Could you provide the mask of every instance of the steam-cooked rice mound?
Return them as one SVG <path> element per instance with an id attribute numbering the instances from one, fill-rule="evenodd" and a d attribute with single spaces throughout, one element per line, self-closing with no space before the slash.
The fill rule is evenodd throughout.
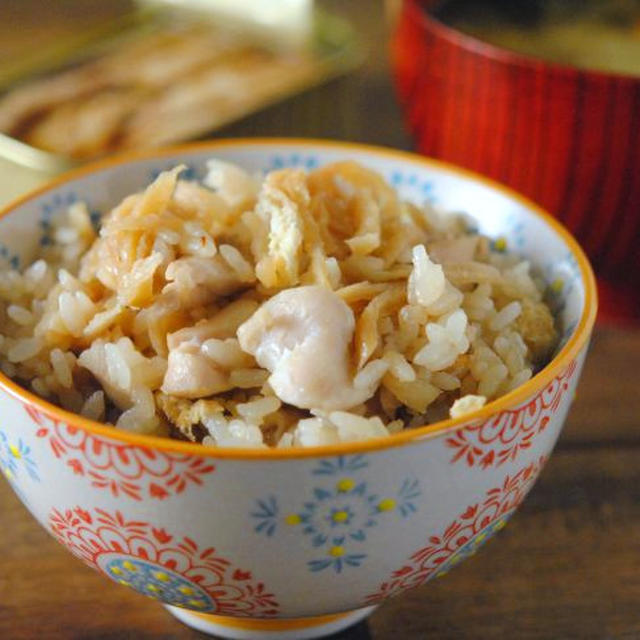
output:
<path id="1" fill-rule="evenodd" d="M 163 173 L 145 190 L 127 197 L 102 219 L 98 233 L 84 204 L 76 204 L 51 224 L 52 244 L 25 270 L 0 273 L 0 367 L 5 374 L 66 409 L 125 430 L 192 440 L 215 446 L 313 446 L 378 437 L 452 416 L 456 418 L 521 385 L 548 359 L 556 343 L 554 320 L 528 262 L 492 247 L 489 240 L 473 231 L 466 217 L 402 201 L 381 176 L 353 162 L 335 163 L 308 173 L 297 169 L 275 170 L 262 179 L 221 161 L 211 159 L 203 183 L 179 179 L 183 166 Z"/>

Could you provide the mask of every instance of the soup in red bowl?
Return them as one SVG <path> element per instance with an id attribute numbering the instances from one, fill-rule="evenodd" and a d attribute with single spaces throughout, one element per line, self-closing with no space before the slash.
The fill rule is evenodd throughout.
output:
<path id="1" fill-rule="evenodd" d="M 484 23 L 478 19 L 479 7 L 493 4 L 499 21 L 511 19 L 500 12 L 507 2 L 482 3 L 405 0 L 392 42 L 392 65 L 409 127 L 420 152 L 451 161 L 508 184 L 543 205 L 571 229 L 590 256 L 606 290 L 603 297 L 610 316 L 640 319 L 640 296 L 636 293 L 640 277 L 640 179 L 640 63 L 637 59 L 638 75 L 629 56 L 608 61 L 607 71 L 593 68 L 595 56 L 567 51 L 566 29 L 575 29 L 577 18 L 565 25 L 563 53 L 544 47 L 544 19 L 528 30 L 525 19 L 513 18 L 509 33 L 504 23 L 492 33 L 490 13 L 484 13 Z M 543 10 L 551 2 L 537 1 L 518 5 L 521 11 Z M 609 47 L 614 40 L 609 30 L 605 44 L 590 36 L 588 47 Z M 632 28 L 619 42 L 634 47 Z M 594 2 L 581 4 L 606 5 L 615 3 Z"/>

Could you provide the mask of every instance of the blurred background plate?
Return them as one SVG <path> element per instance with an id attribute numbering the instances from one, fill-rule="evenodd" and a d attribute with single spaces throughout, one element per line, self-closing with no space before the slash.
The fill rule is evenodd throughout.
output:
<path id="1" fill-rule="evenodd" d="M 139 3 L 123 0 L 105 6 L 96 0 L 65 0 L 52 6 L 34 0 L 9 5 L 0 28 L 0 142 L 0 201 L 5 201 L 73 165 L 122 150 L 152 147 L 207 136 L 222 126 L 346 72 L 362 61 L 362 49 L 349 22 L 316 7 L 311 0 L 276 0 L 258 5 L 241 0 L 192 0 L 177 2 L 170 0 L 146 0 Z"/>

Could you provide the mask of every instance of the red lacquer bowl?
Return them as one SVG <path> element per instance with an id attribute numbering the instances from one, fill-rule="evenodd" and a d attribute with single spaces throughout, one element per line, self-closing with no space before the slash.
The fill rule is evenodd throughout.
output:
<path id="1" fill-rule="evenodd" d="M 420 152 L 461 165 L 505 183 L 533 199 L 556 215 L 576 236 L 591 259 L 602 282 L 609 317 L 640 319 L 640 78 L 608 74 L 554 64 L 492 46 L 445 25 L 428 13 L 435 0 L 405 0 L 392 42 L 392 62 L 407 121 Z"/>

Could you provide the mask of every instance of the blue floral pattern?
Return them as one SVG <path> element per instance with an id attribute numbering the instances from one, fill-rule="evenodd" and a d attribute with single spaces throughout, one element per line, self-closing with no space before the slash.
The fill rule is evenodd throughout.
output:
<path id="1" fill-rule="evenodd" d="M 266 167 L 263 170 L 263 175 L 271 171 L 286 168 L 302 168 L 308 170 L 313 170 L 319 166 L 318 156 L 299 153 L 292 153 L 290 154 L 277 154 L 273 155 L 268 159 Z"/>
<path id="2" fill-rule="evenodd" d="M 442 577 L 461 562 L 475 554 L 477 550 L 497 532 L 505 526 L 509 518 L 513 512 L 510 512 L 493 521 L 459 548 L 439 566 L 435 577 Z"/>
<path id="3" fill-rule="evenodd" d="M 399 171 L 393 171 L 388 178 L 394 188 L 398 189 L 407 187 L 417 191 L 422 197 L 424 202 L 431 204 L 435 204 L 437 200 L 435 192 L 435 182 L 431 179 L 422 179 L 418 173 L 406 173 Z"/>
<path id="4" fill-rule="evenodd" d="M 519 250 L 524 248 L 527 232 L 520 212 L 513 212 L 507 216 L 505 222 L 509 237 L 513 246 Z"/>
<path id="5" fill-rule="evenodd" d="M 11 252 L 7 246 L 0 242 L 0 258 L 9 265 L 12 269 L 20 269 L 20 259 L 18 255 Z"/>
<path id="6" fill-rule="evenodd" d="M 31 509 L 29 497 L 23 488 L 23 479 L 27 478 L 34 482 L 40 482 L 40 478 L 37 464 L 33 458 L 31 449 L 22 439 L 18 439 L 16 443 L 11 442 L 6 434 L 0 430 L 0 474 L 5 476 L 15 493 L 26 506 Z"/>
<path id="7" fill-rule="evenodd" d="M 52 230 L 52 220 L 55 214 L 67 208 L 78 201 L 77 194 L 72 191 L 61 194 L 56 194 L 48 201 L 41 205 L 39 225 L 41 229 L 40 246 L 49 246 L 54 242 L 51 234 Z"/>
<path id="8" fill-rule="evenodd" d="M 251 516 L 255 524 L 254 531 L 272 538 L 282 528 L 299 530 L 307 540 L 315 556 L 306 563 L 310 571 L 317 572 L 329 568 L 340 574 L 346 567 L 360 567 L 367 557 L 359 545 L 366 541 L 370 530 L 378 525 L 381 518 L 395 517 L 407 518 L 417 510 L 414 500 L 420 495 L 419 481 L 414 478 L 406 478 L 395 492 L 383 495 L 372 489 L 369 481 L 362 477 L 362 472 L 369 468 L 369 463 L 365 456 L 341 456 L 333 459 L 320 461 L 310 474 L 320 479 L 310 491 L 310 496 L 294 510 L 284 510 L 275 496 L 259 499 Z"/>
<path id="9" fill-rule="evenodd" d="M 133 557 L 112 553 L 100 559 L 99 564 L 106 575 L 119 584 L 132 588 L 146 596 L 159 600 L 170 605 L 202 611 L 212 611 L 216 609 L 215 603 L 207 592 L 198 585 L 165 567 L 158 565 Z"/>
<path id="10" fill-rule="evenodd" d="M 0 431 L 0 469 L 9 480 L 13 481 L 17 481 L 22 474 L 26 474 L 32 481 L 40 482 L 40 478 L 37 471 L 37 465 L 32 456 L 31 448 L 26 445 L 23 440 L 19 438 L 16 443 L 12 443 L 4 432 Z"/>
<path id="11" fill-rule="evenodd" d="M 544 270 L 545 278 L 548 283 L 546 298 L 555 316 L 564 320 L 564 326 L 557 350 L 564 346 L 576 329 L 577 321 L 572 319 L 573 315 L 567 308 L 568 302 L 576 292 L 576 288 L 580 286 L 580 273 L 579 266 L 573 254 L 568 250 L 562 259 L 547 264 Z"/>

